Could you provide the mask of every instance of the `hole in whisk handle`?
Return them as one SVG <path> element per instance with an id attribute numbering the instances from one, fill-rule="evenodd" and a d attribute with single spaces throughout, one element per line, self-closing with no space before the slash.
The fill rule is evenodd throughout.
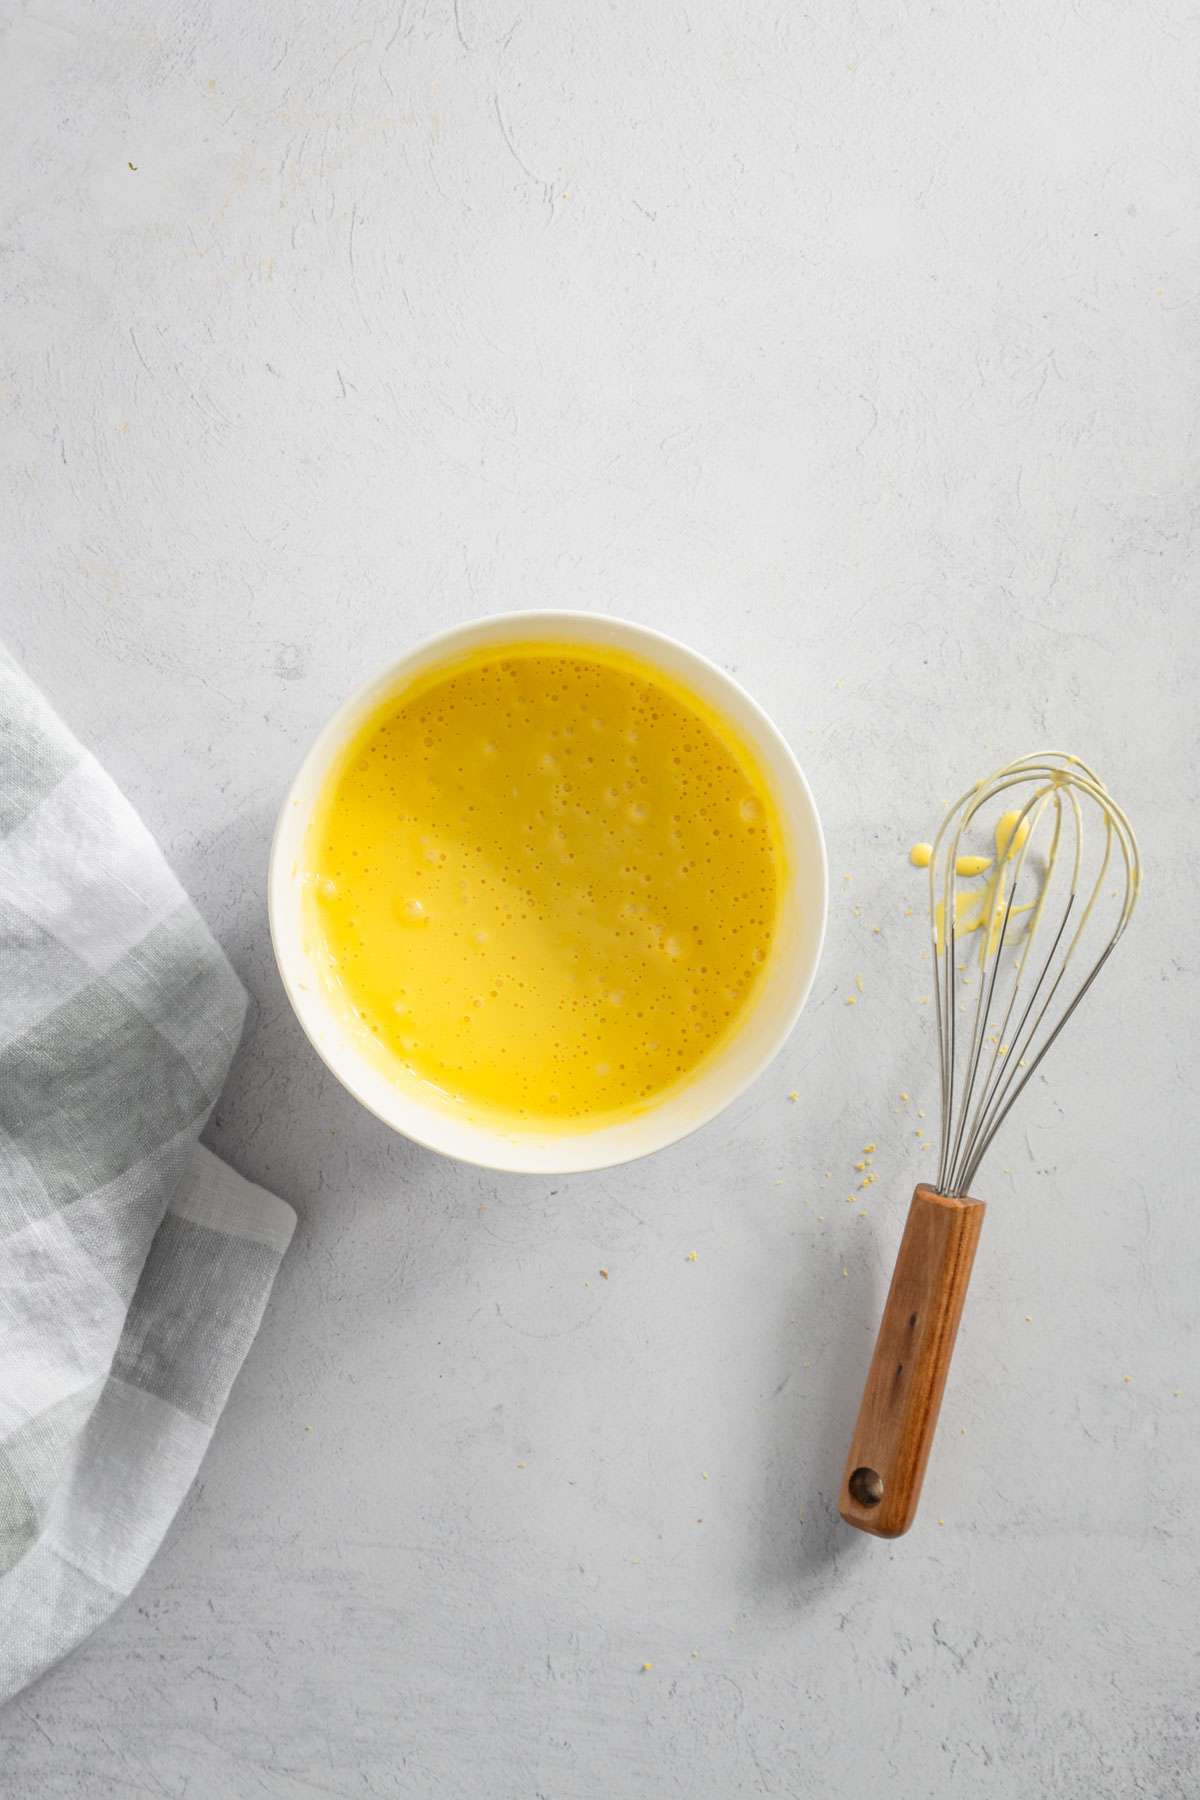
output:
<path id="1" fill-rule="evenodd" d="M 860 1505 L 871 1508 L 880 1504 L 884 1496 L 885 1486 L 883 1478 L 875 1469 L 861 1465 L 853 1471 L 849 1478 L 848 1485 L 849 1492 L 853 1500 Z"/>
<path id="2" fill-rule="evenodd" d="M 877 1537 L 896 1538 L 913 1523 L 984 1211 L 980 1202 L 949 1197 L 921 1185 L 914 1194 L 844 1470 L 838 1508 L 848 1524 Z"/>

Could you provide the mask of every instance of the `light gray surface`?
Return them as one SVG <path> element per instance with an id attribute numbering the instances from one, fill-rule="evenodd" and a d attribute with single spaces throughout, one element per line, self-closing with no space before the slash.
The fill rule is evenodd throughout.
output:
<path id="1" fill-rule="evenodd" d="M 16 14 L 2 63 L 10 123 L 5 201 L 5 635 L 157 832 L 260 1005 L 211 1142 L 302 1212 L 269 1315 L 185 1514 L 131 1605 L 98 1640 L 0 1717 L 0 1790 L 26 1800 L 132 1795 L 591 1800 L 1182 1796 L 1196 1793 L 1197 1224 L 1194 1165 L 1196 808 L 1197 18 L 1191 4 L 1041 0 L 958 6 L 588 5 L 583 0 L 177 7 L 59 0 Z M 565 1181 L 490 1178 L 405 1147 L 334 1088 L 286 1011 L 268 947 L 261 891 L 272 815 L 306 741 L 346 691 L 425 630 L 514 603 L 616 610 L 677 632 L 741 676 L 795 743 L 823 810 L 835 879 L 828 945 L 813 1002 L 780 1061 L 725 1118 L 676 1150 L 622 1171 Z M 909 1189 L 929 1169 L 898 1091 L 934 1112 L 920 883 L 903 858 L 955 788 L 1011 755 L 1047 744 L 1092 758 L 1139 825 L 1149 872 L 1142 911 L 1079 1025 L 993 1156 L 983 1189 L 992 1205 L 920 1524 L 893 1548 L 859 1539 L 834 1521 L 830 1503 Z M 850 1163 L 874 1139 L 881 1176 L 863 1221 L 844 1203 Z"/>

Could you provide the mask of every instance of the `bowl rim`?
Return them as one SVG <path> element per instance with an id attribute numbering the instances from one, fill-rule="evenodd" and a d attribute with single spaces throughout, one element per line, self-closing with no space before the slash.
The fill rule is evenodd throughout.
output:
<path id="1" fill-rule="evenodd" d="M 735 677 L 678 637 L 622 616 L 576 609 L 538 608 L 482 614 L 417 640 L 404 653 L 357 685 L 327 716 L 307 744 L 280 805 L 270 844 L 267 874 L 268 927 L 273 956 L 289 1005 L 307 1040 L 335 1079 L 356 1101 L 393 1132 L 424 1149 L 472 1167 L 513 1174 L 580 1174 L 622 1166 L 678 1144 L 711 1122 L 742 1096 L 777 1057 L 809 999 L 824 950 L 829 902 L 828 856 L 820 815 L 808 780 L 790 743 L 768 713 Z M 749 1067 L 736 1077 L 715 1104 L 658 1142 L 620 1154 L 568 1159 L 562 1170 L 520 1161 L 520 1135 L 492 1134 L 493 1144 L 512 1144 L 515 1157 L 502 1159 L 485 1148 L 488 1126 L 462 1120 L 480 1139 L 478 1155 L 461 1147 L 450 1148 L 406 1121 L 402 1126 L 364 1093 L 353 1072 L 339 1065 L 335 1047 L 323 1043 L 309 1017 L 290 953 L 281 943 L 284 891 L 293 879 L 283 871 L 283 839 L 301 788 L 317 760 L 323 773 L 352 732 L 347 728 L 372 693 L 384 693 L 393 682 L 400 686 L 413 665 L 434 666 L 443 655 L 448 659 L 460 643 L 476 641 L 481 630 L 544 630 L 551 636 L 554 624 L 566 624 L 580 634 L 574 641 L 586 646 L 589 629 L 598 647 L 605 647 L 605 628 L 648 646 L 651 666 L 656 645 L 701 668 L 719 689 L 732 690 L 752 716 L 759 732 L 781 754 L 795 781 L 815 846 L 819 912 L 806 965 L 787 1009 Z M 561 1136 L 562 1145 L 583 1145 L 600 1134 L 583 1127 Z M 436 1109 L 411 1096 L 422 1120 L 436 1120 Z M 636 655 L 636 643 L 625 645 Z"/>

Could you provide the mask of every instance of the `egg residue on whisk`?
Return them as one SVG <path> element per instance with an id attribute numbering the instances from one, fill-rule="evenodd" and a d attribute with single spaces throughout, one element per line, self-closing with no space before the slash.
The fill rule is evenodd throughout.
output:
<path id="1" fill-rule="evenodd" d="M 996 824 L 994 834 L 996 858 L 1011 857 L 1019 852 L 1028 838 L 1030 829 L 1030 820 L 1015 808 L 1004 812 Z"/>
<path id="2" fill-rule="evenodd" d="M 991 866 L 993 858 L 985 855 L 965 853 L 956 858 L 956 871 L 960 876 L 969 877 L 981 874 Z M 933 847 L 929 842 L 923 841 L 912 844 L 909 853 L 909 860 L 914 867 L 927 868 L 931 862 Z M 1003 854 L 1000 844 L 1001 834 L 1009 820 L 1016 816 L 1007 814 L 997 823 L 997 855 Z M 1008 822 L 1005 846 L 1012 831 L 1012 825 Z"/>
<path id="3" fill-rule="evenodd" d="M 984 886 L 956 893 L 954 899 L 954 927 L 956 935 L 973 934 L 990 921 L 992 926 L 981 945 L 980 960 L 984 961 L 993 953 L 999 924 L 1006 910 L 1004 901 L 1005 865 L 1019 854 L 1029 838 L 1030 822 L 1018 809 L 1008 809 L 996 820 L 994 831 L 995 857 L 969 852 L 956 852 L 953 867 L 957 876 L 969 879 L 993 872 Z M 929 867 L 933 856 L 933 845 L 922 842 L 913 845 L 909 854 L 914 867 Z M 944 943 L 946 908 L 942 899 L 934 907 L 935 945 L 940 953 Z M 1032 911 L 1036 901 L 1012 907 L 1013 917 Z"/>

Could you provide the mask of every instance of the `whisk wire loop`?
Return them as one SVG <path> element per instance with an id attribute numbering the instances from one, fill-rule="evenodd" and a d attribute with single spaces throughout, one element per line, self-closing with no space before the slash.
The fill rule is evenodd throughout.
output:
<path id="1" fill-rule="evenodd" d="M 996 1133 L 1097 977 L 1127 925 L 1141 888 L 1138 844 L 1127 817 L 1088 765 L 1061 752 L 1043 752 L 1015 761 L 965 792 L 948 812 L 934 840 L 930 865 L 932 956 L 938 1029 L 941 1121 L 938 1191 L 964 1198 Z M 963 836 L 1004 797 L 1009 799 L 986 884 L 960 892 L 957 882 Z M 974 1012 L 969 1033 L 959 1031 L 958 949 L 961 936 L 981 932 Z M 1087 809 L 1097 811 L 1104 826 L 1098 845 L 1084 832 Z M 1108 890 L 1115 857 L 1124 885 Z M 1042 846 L 1042 823 L 1051 819 L 1048 844 Z M 1035 953 L 1050 931 L 1044 957 Z M 1105 897 L 1118 903 L 1102 909 Z M 1032 900 L 1023 898 L 1035 882 Z"/>

